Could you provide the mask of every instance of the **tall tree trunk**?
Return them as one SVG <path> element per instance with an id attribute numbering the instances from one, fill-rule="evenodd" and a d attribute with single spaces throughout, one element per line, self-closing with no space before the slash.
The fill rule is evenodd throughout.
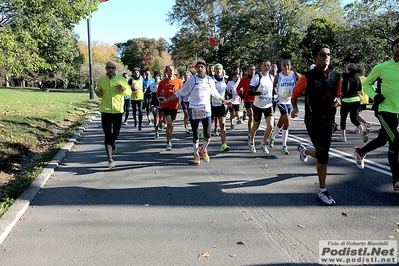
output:
<path id="1" fill-rule="evenodd" d="M 6 87 L 9 87 L 10 86 L 9 82 L 9 78 L 7 73 L 6 71 L 5 77 L 5 81 Z"/>

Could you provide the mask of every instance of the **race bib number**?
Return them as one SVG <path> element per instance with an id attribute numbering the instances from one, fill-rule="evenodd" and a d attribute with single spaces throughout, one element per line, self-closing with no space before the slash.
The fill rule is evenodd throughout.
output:
<path id="1" fill-rule="evenodd" d="M 206 118 L 206 111 L 204 110 L 199 109 L 195 108 L 192 108 L 192 118 L 195 119 L 201 119 Z"/>

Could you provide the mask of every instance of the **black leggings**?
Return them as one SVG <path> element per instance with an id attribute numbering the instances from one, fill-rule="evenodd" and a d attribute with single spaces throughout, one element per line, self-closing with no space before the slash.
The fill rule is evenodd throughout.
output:
<path id="1" fill-rule="evenodd" d="M 360 123 L 357 119 L 359 113 L 360 107 L 360 102 L 352 102 L 348 103 L 342 102 L 342 104 L 340 110 L 340 128 L 341 130 L 345 130 L 346 128 L 346 120 L 349 112 L 351 121 L 357 128 L 360 124 Z"/>
<path id="2" fill-rule="evenodd" d="M 377 138 L 381 138 L 379 145 L 385 140 L 389 142 L 388 159 L 389 164 L 392 175 L 393 181 L 399 180 L 399 164 L 398 160 L 399 140 L 399 134 L 397 129 L 398 125 L 398 115 L 393 113 L 385 112 L 378 112 L 377 116 L 379 120 L 382 127 L 379 134 Z"/>
<path id="3" fill-rule="evenodd" d="M 194 143 L 198 142 L 199 137 L 199 132 L 198 130 L 200 121 L 202 123 L 204 135 L 204 139 L 210 139 L 212 122 L 212 117 L 210 116 L 202 119 L 191 119 L 190 117 L 190 122 L 193 133 L 193 141 Z"/>
<path id="4" fill-rule="evenodd" d="M 325 121 L 318 121 L 320 122 L 306 123 L 307 131 L 313 145 L 316 150 L 316 158 L 318 163 L 327 164 L 329 159 L 329 151 L 331 142 L 332 134 L 331 126 L 333 121 L 323 122 Z"/>
<path id="5" fill-rule="evenodd" d="M 131 100 L 132 107 L 133 111 L 133 118 L 136 125 L 137 121 L 136 114 L 138 110 L 139 126 L 143 125 L 142 124 L 142 120 L 143 116 L 142 112 L 143 104 L 143 100 Z"/>
<path id="6" fill-rule="evenodd" d="M 129 114 L 130 105 L 131 99 L 129 98 L 127 99 L 125 99 L 124 102 L 124 107 L 125 117 L 124 122 L 127 122 Z"/>
<path id="7" fill-rule="evenodd" d="M 115 146 L 115 142 L 117 139 L 119 135 L 121 127 L 122 119 L 123 114 L 121 113 L 114 114 L 106 113 L 101 113 L 101 118 L 102 128 L 105 135 L 104 143 L 106 150 L 108 158 L 112 158 L 112 147 Z"/>
<path id="8" fill-rule="evenodd" d="M 399 178 L 399 171 L 398 154 L 399 146 L 398 142 L 399 135 L 397 130 L 398 122 L 398 115 L 396 114 L 385 112 L 376 113 L 381 125 L 380 131 L 376 139 L 374 139 L 365 146 L 359 149 L 359 155 L 362 156 L 366 155 L 369 152 L 383 146 L 389 141 L 388 160 L 389 164 L 392 175 L 393 181 L 396 182 Z"/>

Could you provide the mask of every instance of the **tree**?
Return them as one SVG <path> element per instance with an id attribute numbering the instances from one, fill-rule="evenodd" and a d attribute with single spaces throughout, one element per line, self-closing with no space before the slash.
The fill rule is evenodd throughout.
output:
<path id="1" fill-rule="evenodd" d="M 30 71 L 63 71 L 64 66 L 60 65 L 54 65 L 55 61 L 59 62 L 62 60 L 72 63 L 77 56 L 76 52 L 78 47 L 73 47 L 73 40 L 72 31 L 75 25 L 83 18 L 87 17 L 93 11 L 97 9 L 100 2 L 97 0 L 76 0 L 72 1 L 66 0 L 51 1 L 43 0 L 3 0 L 0 4 L 0 66 L 7 70 L 8 75 L 17 76 Z"/>
<path id="2" fill-rule="evenodd" d="M 164 38 L 157 39 L 137 38 L 135 39 L 131 39 L 126 42 L 122 43 L 117 43 L 116 45 L 118 48 L 118 53 L 120 56 L 121 62 L 127 66 L 131 72 L 135 67 L 139 67 L 142 69 L 150 69 L 151 71 L 158 70 L 153 68 L 159 68 L 159 63 L 155 64 L 159 58 L 162 58 L 163 53 L 166 49 L 167 42 Z M 145 59 L 147 56 L 149 60 L 146 63 Z"/>
<path id="3" fill-rule="evenodd" d="M 195 58 L 196 54 L 208 62 L 214 62 L 217 57 L 217 53 L 221 38 L 217 23 L 221 14 L 225 7 L 227 2 L 226 0 L 217 0 L 213 1 L 209 0 L 176 0 L 175 4 L 172 8 L 172 12 L 169 13 L 168 21 L 172 24 L 176 24 L 181 26 L 179 32 L 171 39 L 172 43 L 168 48 L 170 53 L 172 54 L 173 60 L 178 62 L 184 66 L 190 65 Z M 217 44 L 214 48 L 209 46 L 209 36 L 213 36 L 217 39 Z"/>
<path id="4" fill-rule="evenodd" d="M 119 61 L 117 54 L 117 46 L 113 45 L 103 42 L 96 42 L 98 41 L 92 43 L 91 48 L 92 46 L 93 73 L 94 83 L 96 83 L 100 77 L 105 74 L 105 65 L 107 61 L 112 60 L 116 62 L 117 66 L 117 74 L 122 75 L 123 72 L 128 72 L 128 70 L 124 64 Z M 82 89 L 88 87 L 89 79 L 89 68 L 88 47 L 87 43 L 83 41 L 79 41 L 78 46 L 83 58 L 84 63 L 79 65 L 79 75 L 75 75 L 74 81 L 77 86 Z"/>
<path id="5" fill-rule="evenodd" d="M 370 0 L 366 1 L 356 1 L 350 4 L 346 5 L 344 9 L 346 13 L 345 17 L 347 17 L 348 27 L 337 36 L 337 42 L 340 48 L 341 65 L 344 66 L 350 62 L 352 62 L 363 65 L 366 70 L 370 70 L 374 65 L 387 60 L 391 57 L 391 43 L 399 36 L 399 2 L 390 0 Z"/>
<path id="6" fill-rule="evenodd" d="M 305 32 L 312 19 L 319 18 L 326 18 L 339 24 L 343 21 L 343 12 L 339 0 L 303 1 L 298 0 L 290 1 L 277 0 L 271 1 L 248 0 L 244 1 L 228 0 L 204 1 L 191 0 L 187 1 L 177 1 L 169 16 L 169 21 L 182 26 L 179 32 L 175 35 L 169 48 L 173 59 L 188 63 L 192 61 L 195 51 L 208 62 L 220 62 L 228 68 L 236 65 L 245 66 L 251 63 L 258 63 L 263 59 L 268 59 L 274 62 L 279 62 L 283 58 L 290 58 L 303 67 L 307 64 L 298 53 Z M 208 40 L 210 35 L 215 36 L 218 44 L 214 47 L 209 47 Z"/>

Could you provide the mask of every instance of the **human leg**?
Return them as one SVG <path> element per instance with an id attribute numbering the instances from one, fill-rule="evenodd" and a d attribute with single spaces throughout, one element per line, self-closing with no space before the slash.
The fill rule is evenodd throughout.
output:
<path id="1" fill-rule="evenodd" d="M 390 168 L 392 175 L 394 190 L 399 190 L 399 187 L 397 187 L 397 182 L 399 182 L 399 163 L 398 159 L 399 141 L 399 134 L 397 129 L 398 125 L 398 115 L 393 113 L 383 112 L 379 112 L 377 116 L 379 120 L 381 125 L 387 134 L 389 143 L 388 160 Z"/>
<path id="2" fill-rule="evenodd" d="M 138 108 L 137 106 L 138 110 L 138 130 L 141 131 L 142 127 L 142 123 L 143 115 L 142 111 L 143 107 L 143 100 L 138 100 L 137 102 Z"/>

